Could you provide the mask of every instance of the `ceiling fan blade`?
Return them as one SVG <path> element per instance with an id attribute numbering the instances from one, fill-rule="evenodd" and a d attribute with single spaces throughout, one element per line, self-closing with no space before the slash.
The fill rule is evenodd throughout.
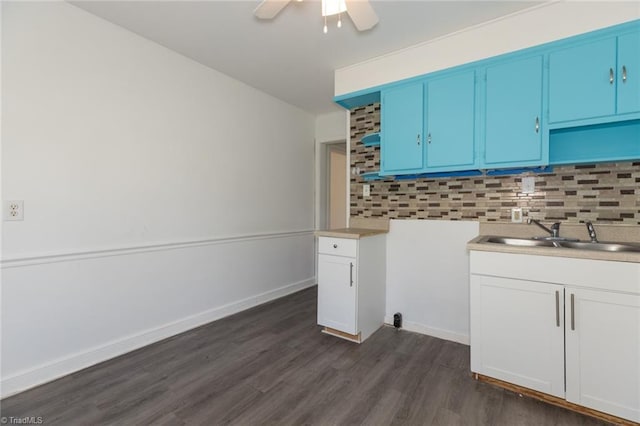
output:
<path id="1" fill-rule="evenodd" d="M 273 19 L 291 0 L 263 0 L 256 8 L 254 11 L 255 16 L 260 19 Z"/>
<path id="2" fill-rule="evenodd" d="M 346 0 L 347 8 L 347 12 L 357 29 L 360 31 L 368 30 L 374 27 L 378 22 L 378 18 L 373 8 L 368 0 Z"/>

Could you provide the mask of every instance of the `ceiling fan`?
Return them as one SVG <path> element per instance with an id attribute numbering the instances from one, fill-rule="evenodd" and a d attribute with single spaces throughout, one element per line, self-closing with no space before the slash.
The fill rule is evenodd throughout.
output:
<path id="1" fill-rule="evenodd" d="M 338 27 L 341 27 L 341 13 L 346 12 L 349 16 L 357 29 L 363 31 L 373 28 L 378 22 L 378 18 L 376 14 L 368 0 L 322 0 L 322 15 L 325 19 L 324 32 L 328 32 L 326 22 L 327 16 L 338 15 Z M 254 11 L 254 14 L 257 18 L 266 20 L 273 19 L 283 8 L 289 4 L 291 0 L 263 0 Z"/>

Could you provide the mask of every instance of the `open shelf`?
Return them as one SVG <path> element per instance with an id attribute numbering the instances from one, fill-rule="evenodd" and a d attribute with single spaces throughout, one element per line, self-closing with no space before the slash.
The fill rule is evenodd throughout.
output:
<path id="1" fill-rule="evenodd" d="M 380 176 L 378 171 L 373 171 L 375 172 L 366 172 L 361 174 L 360 176 L 366 181 L 378 180 L 382 180 L 385 178 L 382 176 Z"/>
<path id="2" fill-rule="evenodd" d="M 380 134 L 381 133 L 377 132 L 375 133 L 371 133 L 366 135 L 362 137 L 361 141 L 363 145 L 368 147 L 373 146 L 379 146 L 380 144 Z"/>

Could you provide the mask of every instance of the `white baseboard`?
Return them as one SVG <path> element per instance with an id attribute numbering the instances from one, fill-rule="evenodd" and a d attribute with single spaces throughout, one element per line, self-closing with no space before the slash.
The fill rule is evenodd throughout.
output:
<path id="1" fill-rule="evenodd" d="M 447 330 L 427 326 L 423 324 L 407 321 L 403 319 L 402 324 L 403 325 L 402 329 L 446 340 L 468 345 L 471 343 L 468 335 L 454 332 Z M 393 316 L 385 316 L 385 323 L 393 326 Z"/>
<path id="2" fill-rule="evenodd" d="M 315 285 L 317 279 L 313 277 L 308 279 L 291 284 L 257 295 L 203 312 L 151 329 L 104 344 L 79 353 L 74 354 L 14 375 L 4 378 L 0 382 L 0 396 L 4 398 L 51 381 L 107 360 L 208 323 L 245 310 Z"/>

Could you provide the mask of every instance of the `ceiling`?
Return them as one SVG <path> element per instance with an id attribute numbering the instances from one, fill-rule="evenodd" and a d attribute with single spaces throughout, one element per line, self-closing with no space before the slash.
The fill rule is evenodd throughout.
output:
<path id="1" fill-rule="evenodd" d="M 330 21 L 328 34 L 323 34 L 320 2 L 315 0 L 293 1 L 272 21 L 260 21 L 252 15 L 260 0 L 208 1 L 72 1 L 72 4 L 282 100 L 314 114 L 328 113 L 339 108 L 332 101 L 334 90 L 333 82 L 335 69 L 360 62 L 533 6 L 540 2 L 520 1 L 451 1 L 370 1 L 379 18 L 379 24 L 371 30 L 359 33 L 348 18 L 343 20 L 343 27 L 339 29 Z"/>

